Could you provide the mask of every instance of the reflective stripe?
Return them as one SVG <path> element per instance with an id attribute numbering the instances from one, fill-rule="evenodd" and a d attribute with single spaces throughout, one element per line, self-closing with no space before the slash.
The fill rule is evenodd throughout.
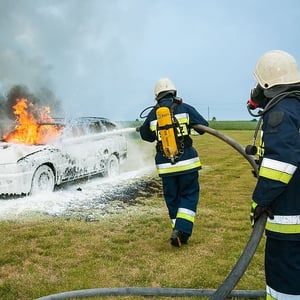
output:
<path id="1" fill-rule="evenodd" d="M 152 131 L 156 131 L 157 124 L 157 120 L 154 120 L 150 122 L 150 130 Z"/>
<path id="2" fill-rule="evenodd" d="M 289 182 L 297 168 L 297 167 L 291 164 L 267 158 L 263 158 L 259 173 L 259 176 L 282 182 L 287 184 Z"/>
<path id="3" fill-rule="evenodd" d="M 300 215 L 293 215 L 289 216 L 285 215 L 276 215 L 275 214 L 274 219 L 271 219 L 267 220 L 271 223 L 284 224 L 290 225 L 288 224 L 300 224 Z"/>
<path id="4" fill-rule="evenodd" d="M 260 140 L 259 145 L 257 151 L 257 153 L 260 159 L 264 154 L 264 148 L 263 135 L 263 131 L 261 128 L 260 136 Z"/>
<path id="5" fill-rule="evenodd" d="M 201 163 L 199 157 L 195 157 L 195 158 L 185 160 L 177 162 L 176 164 L 167 163 L 161 164 L 157 164 L 156 166 L 158 174 L 166 174 L 175 172 L 179 172 L 193 169 L 199 167 L 201 167 Z"/>
<path id="6" fill-rule="evenodd" d="M 287 216 L 278 215 L 273 217 L 275 218 L 273 219 L 268 218 L 266 225 L 266 229 L 270 231 L 287 234 L 299 234 L 300 232 L 300 215 L 288 216 Z"/>
<path id="7" fill-rule="evenodd" d="M 176 223 L 176 219 L 171 219 L 171 227 L 174 228 Z"/>
<path id="8" fill-rule="evenodd" d="M 177 119 L 179 123 L 184 123 L 189 124 L 189 114 L 185 113 L 178 113 L 180 114 L 175 114 L 175 118 Z"/>
<path id="9" fill-rule="evenodd" d="M 267 158 L 263 158 L 261 166 L 279 171 L 287 173 L 293 175 L 297 167 L 291 164 L 287 163 L 272 159 Z"/>
<path id="10" fill-rule="evenodd" d="M 300 298 L 299 295 L 294 295 L 282 293 L 277 291 L 273 289 L 267 285 L 266 288 L 266 300 L 295 300 Z"/>
<path id="11" fill-rule="evenodd" d="M 289 182 L 292 176 L 281 172 L 276 171 L 261 167 L 259 172 L 259 176 L 274 180 L 282 182 L 286 184 Z"/>
<path id="12" fill-rule="evenodd" d="M 189 124 L 189 114 L 185 113 L 181 113 L 179 114 L 175 114 L 175 117 L 179 123 L 180 124 Z M 150 122 L 150 130 L 152 131 L 156 131 L 157 127 L 157 120 L 154 120 Z"/>
<path id="13" fill-rule="evenodd" d="M 196 216 L 195 212 L 189 209 L 183 208 L 179 208 L 177 214 L 176 218 L 179 218 L 184 219 L 193 223 L 194 223 L 195 219 L 195 214 Z"/>

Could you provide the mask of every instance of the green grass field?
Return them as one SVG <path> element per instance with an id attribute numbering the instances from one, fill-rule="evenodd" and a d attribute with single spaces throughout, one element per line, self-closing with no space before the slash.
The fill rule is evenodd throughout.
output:
<path id="1" fill-rule="evenodd" d="M 252 230 L 249 219 L 252 192 L 256 182 L 251 173 L 251 167 L 247 161 L 231 147 L 209 134 L 194 137 L 194 144 L 200 156 L 203 166 L 200 173 L 201 195 L 193 235 L 188 245 L 178 249 L 170 246 L 169 241 L 171 230 L 160 187 L 149 197 L 140 197 L 135 205 L 127 206 L 119 213 L 97 222 L 89 222 L 73 219 L 53 218 L 25 221 L 0 221 L 0 299 L 15 300 L 33 299 L 51 294 L 80 289 L 121 287 L 166 287 L 208 289 L 216 289 L 223 281 L 239 258 Z M 235 289 L 264 290 L 265 286 L 263 264 L 264 237 L 249 267 Z M 227 130 L 223 132 L 245 146 L 252 141 L 253 130 Z M 105 297 L 105 299 L 146 299 L 141 296 L 123 296 L 121 297 Z M 182 297 L 179 299 L 200 299 L 195 297 Z M 176 299 L 168 297 L 157 297 L 154 299 Z M 154 180 L 159 180 L 154 173 Z"/>
<path id="2" fill-rule="evenodd" d="M 255 118 L 254 121 L 209 121 L 209 127 L 210 127 L 217 130 L 255 130 L 257 124 L 257 120 Z"/>

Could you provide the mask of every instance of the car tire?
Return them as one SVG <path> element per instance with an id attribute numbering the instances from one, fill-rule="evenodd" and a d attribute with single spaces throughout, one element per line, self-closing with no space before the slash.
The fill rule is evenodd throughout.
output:
<path id="1" fill-rule="evenodd" d="M 105 175 L 109 177 L 111 177 L 115 176 L 119 174 L 119 161 L 116 155 L 112 154 L 109 158 L 107 162 Z"/>
<path id="2" fill-rule="evenodd" d="M 55 177 L 53 171 L 50 166 L 45 165 L 41 165 L 43 166 L 38 167 L 35 172 L 32 179 L 32 181 L 30 195 L 42 192 L 51 192 L 54 190 L 55 182 Z"/>

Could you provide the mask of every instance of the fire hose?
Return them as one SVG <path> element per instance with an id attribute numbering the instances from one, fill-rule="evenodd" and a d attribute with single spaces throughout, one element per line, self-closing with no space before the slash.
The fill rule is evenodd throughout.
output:
<path id="1" fill-rule="evenodd" d="M 253 230 L 247 243 L 242 254 L 234 267 L 223 283 L 220 286 L 212 296 L 210 299 L 213 300 L 218 300 L 225 299 L 229 295 L 232 290 L 244 273 L 253 257 L 258 246 L 264 231 L 267 215 L 265 214 L 261 216 L 255 224 Z M 204 131 L 213 135 L 224 141 L 238 151 L 242 155 L 246 158 L 253 168 L 255 173 L 258 174 L 257 165 L 253 157 L 246 154 L 244 148 L 238 143 L 231 138 L 211 128 L 204 126 L 200 125 L 196 125 L 195 128 L 196 129 Z"/>
<path id="2" fill-rule="evenodd" d="M 196 289 L 174 288 L 139 288 L 135 287 L 117 288 L 101 288 L 72 291 L 55 294 L 35 299 L 38 300 L 56 300 L 100 296 L 123 296 L 128 295 L 151 296 L 168 296 L 172 297 L 187 296 L 209 296 L 211 300 L 223 300 L 229 297 L 256 298 L 265 296 L 265 291 L 259 290 L 233 290 L 236 285 L 246 270 L 257 249 L 263 234 L 267 217 L 265 213 L 264 215 L 260 217 L 254 226 L 248 241 L 239 259 L 219 288 L 215 290 L 211 289 Z M 244 148 L 237 142 L 231 138 L 209 127 L 201 125 L 195 125 L 194 128 L 201 131 L 208 133 L 222 140 L 226 143 L 231 146 L 243 156 L 250 164 L 257 174 L 257 165 L 253 157 L 246 154 Z M 127 133 L 135 131 L 134 127 L 126 130 Z"/>

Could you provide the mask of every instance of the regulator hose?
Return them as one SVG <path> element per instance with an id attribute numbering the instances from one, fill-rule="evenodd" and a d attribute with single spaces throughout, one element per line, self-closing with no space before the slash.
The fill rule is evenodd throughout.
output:
<path id="1" fill-rule="evenodd" d="M 38 300 L 55 300 L 101 296 L 122 296 L 129 295 L 152 296 L 168 296 L 172 297 L 181 296 L 210 296 L 210 300 L 223 300 L 229 297 L 254 298 L 265 297 L 265 291 L 259 290 L 233 290 L 233 289 L 244 273 L 253 257 L 262 237 L 264 230 L 267 217 L 266 213 L 257 220 L 247 243 L 239 259 L 227 277 L 217 290 L 209 289 L 196 289 L 174 288 L 136 288 L 132 287 L 120 288 L 101 288 L 72 291 L 55 294 L 35 299 Z M 206 132 L 222 140 L 239 152 L 244 158 L 246 158 L 253 168 L 256 173 L 257 171 L 257 165 L 253 157 L 246 154 L 244 149 L 241 145 L 231 138 L 209 127 L 201 125 L 194 125 L 195 131 Z"/>

